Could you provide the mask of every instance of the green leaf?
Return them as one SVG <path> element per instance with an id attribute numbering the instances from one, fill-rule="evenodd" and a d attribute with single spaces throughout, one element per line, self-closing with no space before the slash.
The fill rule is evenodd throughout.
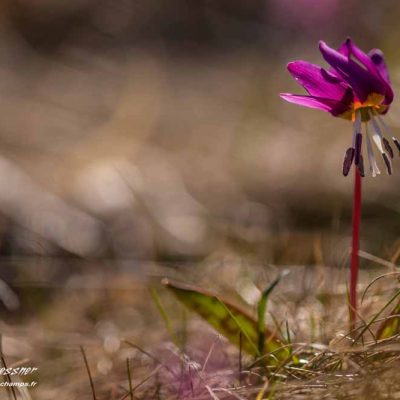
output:
<path id="1" fill-rule="evenodd" d="M 167 279 L 163 279 L 163 284 L 187 307 L 198 314 L 216 330 L 234 344 L 239 347 L 240 333 L 242 334 L 242 349 L 249 354 L 257 357 L 265 354 L 260 354 L 257 344 L 259 336 L 258 322 L 250 314 L 236 306 L 231 304 L 215 294 L 194 286 L 171 281 Z M 288 358 L 290 353 L 283 340 L 275 333 L 265 329 L 265 334 L 264 349 L 266 353 L 273 353 L 274 357 L 267 357 L 267 364 L 276 364 Z"/>
<path id="2" fill-rule="evenodd" d="M 380 325 L 376 334 L 376 339 L 380 340 L 389 338 L 399 333 L 400 329 L 400 316 L 399 318 L 400 310 L 400 300 L 393 309 L 389 315 Z"/>

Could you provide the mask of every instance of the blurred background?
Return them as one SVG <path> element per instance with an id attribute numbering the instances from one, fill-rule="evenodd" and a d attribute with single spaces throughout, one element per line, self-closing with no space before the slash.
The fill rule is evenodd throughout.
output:
<path id="1" fill-rule="evenodd" d="M 304 93 L 285 69 L 290 60 L 301 59 L 324 65 L 317 44 L 321 38 L 335 48 L 349 35 L 365 50 L 377 47 L 385 52 L 395 92 L 395 101 L 385 120 L 400 137 L 400 108 L 397 96 L 400 83 L 400 1 L 362 0 L 2 0 L 0 6 L 0 298 L 2 349 L 9 363 L 27 359 L 39 368 L 40 399 L 75 398 L 76 386 L 91 399 L 79 345 L 86 347 L 97 387 L 100 382 L 113 390 L 127 384 L 123 368 L 127 357 L 135 358 L 134 378 L 139 382 L 146 373 L 138 370 L 144 356 L 121 345 L 126 338 L 156 353 L 170 338 L 147 291 L 148 275 L 159 279 L 164 275 L 222 290 L 242 303 L 254 305 L 263 289 L 275 278 L 283 265 L 292 271 L 274 293 L 269 309 L 283 324 L 288 321 L 295 340 L 328 343 L 340 328 L 347 328 L 346 287 L 351 225 L 352 177 L 341 176 L 343 156 L 351 142 L 352 124 L 318 111 L 298 107 L 280 100 L 279 92 Z M 382 264 L 385 272 L 399 260 L 400 158 L 394 161 L 394 176 L 365 177 L 361 247 L 364 284 L 377 275 L 372 267 Z M 173 328 L 192 340 L 191 355 L 203 348 L 206 353 L 215 337 L 200 320 L 188 321 L 181 308 L 158 286 L 162 300 L 173 320 Z M 381 304 L 372 295 L 371 308 L 363 302 L 363 316 Z M 387 294 L 398 281 L 382 281 Z M 216 356 L 215 366 L 225 359 Z M 112 369 L 117 374 L 115 379 L 108 375 Z"/>
<path id="2" fill-rule="evenodd" d="M 349 34 L 365 51 L 377 46 L 385 52 L 396 92 L 400 79 L 398 42 L 400 6 L 399 1 L 331 0 L 152 0 L 72 0 L 65 2 L 50 0 L 10 0 L 1 2 L 0 57 L 0 251 L 2 256 L 65 256 L 93 258 L 164 260 L 194 260 L 238 254 L 265 262 L 312 263 L 317 243 L 330 264 L 340 263 L 348 247 L 350 231 L 352 179 L 341 176 L 342 157 L 351 140 L 351 124 L 322 113 L 282 102 L 278 92 L 302 92 L 286 71 L 286 62 L 297 58 L 321 63 L 317 40 L 322 39 L 337 47 Z M 394 163 L 394 176 L 366 177 L 362 247 L 387 259 L 397 244 L 400 197 L 398 192 L 400 161 Z M 396 100 L 386 120 L 396 132 L 400 123 L 399 106 Z"/>

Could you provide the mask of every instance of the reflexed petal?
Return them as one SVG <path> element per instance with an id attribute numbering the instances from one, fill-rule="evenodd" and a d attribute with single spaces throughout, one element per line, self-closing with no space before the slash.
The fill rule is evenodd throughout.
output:
<path id="1" fill-rule="evenodd" d="M 289 102 L 311 108 L 318 109 L 329 112 L 335 116 L 342 114 L 349 109 L 349 105 L 335 100 L 315 96 L 299 95 L 292 94 L 288 93 L 281 93 L 280 97 Z"/>
<path id="2" fill-rule="evenodd" d="M 342 54 L 346 57 L 349 57 L 349 50 L 346 41 L 344 41 L 337 50 L 338 52 Z M 330 75 L 336 77 L 341 80 L 343 80 L 342 79 L 339 73 L 334 68 L 330 66 L 328 71 Z"/>
<path id="3" fill-rule="evenodd" d="M 375 65 L 372 61 L 370 57 L 364 52 L 349 38 L 345 41 L 345 43 L 348 49 L 348 57 L 354 56 L 356 60 L 357 60 L 368 69 L 371 73 L 376 74 L 377 70 Z"/>
<path id="4" fill-rule="evenodd" d="M 319 99 L 311 96 L 303 95 L 298 95 L 287 93 L 281 93 L 280 96 L 283 99 L 291 103 L 305 106 L 311 108 L 320 109 L 326 111 L 330 111 L 332 108 L 332 100 L 326 99 Z"/>
<path id="5" fill-rule="evenodd" d="M 341 77 L 332 69 L 328 71 L 323 68 L 321 68 L 321 73 L 324 79 L 329 82 L 333 84 L 337 84 L 340 83 L 345 84 L 345 83 Z"/>
<path id="6" fill-rule="evenodd" d="M 346 92 L 346 90 L 349 86 L 341 80 L 325 71 L 321 67 L 305 61 L 296 61 L 288 64 L 288 70 L 296 80 L 301 85 L 313 96 L 318 96 L 338 100 L 342 99 Z"/>
<path id="7" fill-rule="evenodd" d="M 386 93 L 386 86 L 382 80 L 378 77 L 365 69 L 352 60 L 335 50 L 326 45 L 327 44 L 320 40 L 320 50 L 324 58 L 353 89 L 358 99 L 362 102 L 366 100 L 370 94 L 375 93 L 385 95 Z"/>
<path id="8" fill-rule="evenodd" d="M 386 77 L 384 77 L 374 61 L 371 56 L 362 51 L 349 37 L 345 42 L 345 43 L 348 48 L 349 57 L 353 56 L 357 60 L 366 67 L 368 71 L 380 78 L 383 82 L 385 87 L 385 99 L 384 104 L 390 104 L 393 100 L 393 91 L 391 87 L 386 66 L 383 59 L 383 54 L 379 50 L 375 50 L 375 56 L 377 59 L 378 63 L 383 62 L 386 74 Z"/>
<path id="9" fill-rule="evenodd" d="M 382 51 L 378 49 L 372 49 L 368 54 L 371 60 L 374 64 L 379 72 L 382 78 L 389 84 L 390 84 L 390 79 L 388 69 L 386 65 Z"/>
<path id="10" fill-rule="evenodd" d="M 340 46 L 337 51 L 347 57 L 349 57 L 350 56 L 349 49 L 347 42 L 347 40 L 345 40 Z"/>

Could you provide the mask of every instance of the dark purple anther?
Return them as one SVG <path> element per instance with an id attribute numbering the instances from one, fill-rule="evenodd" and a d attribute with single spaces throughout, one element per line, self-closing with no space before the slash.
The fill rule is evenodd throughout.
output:
<path id="1" fill-rule="evenodd" d="M 365 177 L 364 164 L 363 158 L 361 154 L 360 157 L 359 164 L 357 166 L 361 177 Z"/>
<path id="2" fill-rule="evenodd" d="M 361 152 L 362 146 L 362 135 L 361 133 L 357 133 L 355 139 L 355 150 L 354 161 L 355 165 L 358 165 L 360 161 Z"/>
<path id="3" fill-rule="evenodd" d="M 390 162 L 386 154 L 384 153 L 382 153 L 382 155 L 384 162 L 385 162 L 388 173 L 390 176 L 392 173 L 392 171 Z"/>
<path id="4" fill-rule="evenodd" d="M 392 137 L 393 141 L 395 144 L 399 152 L 400 155 L 400 143 L 397 138 L 393 137 L 393 139 Z"/>
<path id="5" fill-rule="evenodd" d="M 382 138 L 383 143 L 386 150 L 390 157 L 393 159 L 394 155 L 393 151 L 387 139 L 386 138 Z"/>
<path id="6" fill-rule="evenodd" d="M 355 152 L 354 148 L 348 148 L 345 154 L 344 160 L 343 163 L 343 175 L 346 176 L 347 176 L 350 170 L 351 166 L 353 162 Z"/>

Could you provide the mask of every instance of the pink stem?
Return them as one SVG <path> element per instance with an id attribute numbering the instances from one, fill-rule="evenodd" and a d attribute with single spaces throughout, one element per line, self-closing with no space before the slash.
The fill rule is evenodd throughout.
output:
<path id="1" fill-rule="evenodd" d="M 361 177 L 358 168 L 354 168 L 355 172 L 353 202 L 352 231 L 352 244 L 351 255 L 350 278 L 350 326 L 352 331 L 355 327 L 357 310 L 357 288 L 359 265 L 359 250 L 360 234 L 361 212 Z"/>

